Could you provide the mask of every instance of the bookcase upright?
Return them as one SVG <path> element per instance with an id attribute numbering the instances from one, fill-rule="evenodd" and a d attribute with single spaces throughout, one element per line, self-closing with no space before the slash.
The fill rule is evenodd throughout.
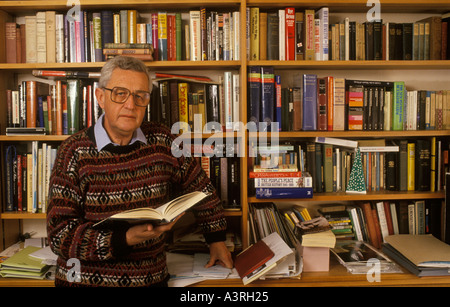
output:
<path id="1" fill-rule="evenodd" d="M 340 19 L 349 14 L 356 19 L 364 20 L 369 9 L 365 0 L 334 0 L 322 1 L 292 0 L 282 2 L 270 0 L 176 0 L 168 2 L 161 0 L 119 0 L 107 5 L 102 0 L 81 0 L 81 9 L 90 11 L 134 9 L 141 13 L 164 11 L 188 12 L 201 7 L 223 11 L 232 10 L 240 12 L 240 56 L 239 60 L 201 61 L 158 61 L 146 62 L 152 74 L 156 71 L 175 72 L 187 72 L 192 75 L 206 75 L 216 78 L 226 71 L 232 70 L 240 75 L 239 109 L 241 121 L 246 122 L 248 113 L 247 98 L 247 71 L 250 66 L 271 66 L 282 76 L 288 86 L 292 86 L 294 73 L 313 73 L 323 76 L 333 75 L 344 78 L 373 80 L 408 81 L 414 89 L 429 88 L 450 90 L 450 60 L 341 60 L 337 61 L 295 60 L 284 61 L 276 60 L 251 60 L 247 58 L 246 37 L 246 9 L 256 8 L 268 12 L 291 6 L 302 12 L 307 9 L 317 10 L 324 6 L 329 8 L 331 18 Z M 313 208 L 317 205 L 336 202 L 343 203 L 383 200 L 444 200 L 444 190 L 434 192 L 422 191 L 373 191 L 363 195 L 340 192 L 314 193 L 313 199 L 257 199 L 250 191 L 248 174 L 250 169 L 249 161 L 246 156 L 240 158 L 240 170 L 241 210 L 225 212 L 230 225 L 239 234 L 244 249 L 251 244 L 248 217 L 250 204 L 274 202 L 283 206 L 295 203 Z M 20 233 L 37 223 L 45 224 L 46 213 L 27 213 L 5 212 L 5 170 L 4 159 L 6 146 L 10 144 L 26 144 L 36 140 L 57 144 L 66 139 L 67 135 L 23 136 L 6 136 L 7 112 L 0 112 L 0 143 L 1 155 L 2 209 L 0 213 L 0 249 L 3 250 L 17 241 Z M 6 63 L 6 48 L 0 48 L 0 105 L 6 110 L 5 90 L 15 87 L 23 76 L 31 76 L 32 70 L 99 71 L 105 62 L 67 63 Z M 410 139 L 435 137 L 449 141 L 450 130 L 372 131 L 317 131 L 283 131 L 278 134 L 280 140 L 310 141 L 317 137 L 327 137 L 351 139 Z M 381 16 L 393 22 L 397 20 L 417 20 L 434 15 L 440 16 L 450 11 L 450 0 L 380 0 Z M 254 285 L 285 286 L 370 286 L 365 278 L 349 274 L 340 264 L 333 262 L 330 271 L 322 273 L 303 273 L 301 279 L 274 281 L 257 281 Z M 0 46 L 5 46 L 6 23 L 14 21 L 18 17 L 34 14 L 39 11 L 57 11 L 65 14 L 70 8 L 65 0 L 31 1 L 0 1 Z M 382 285 L 392 286 L 409 285 L 450 285 L 450 277 L 420 278 L 408 273 L 391 275 L 383 279 Z M 0 278 L 0 286 L 52 286 L 54 282 Z M 243 152 L 248 153 L 248 138 L 263 136 L 270 138 L 271 133 L 251 132 L 244 130 L 223 137 L 242 138 Z M 204 281 L 198 286 L 240 286 L 241 280 Z M 211 134 L 203 134 L 202 139 L 209 138 Z"/>

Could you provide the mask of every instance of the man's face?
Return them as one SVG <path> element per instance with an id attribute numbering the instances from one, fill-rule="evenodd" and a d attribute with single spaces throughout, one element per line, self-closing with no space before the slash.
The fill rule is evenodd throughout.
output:
<path id="1" fill-rule="evenodd" d="M 140 106 L 136 106 L 134 101 L 135 97 L 131 94 L 123 104 L 116 103 L 111 100 L 111 91 L 102 89 L 97 89 L 96 93 L 99 104 L 104 111 L 105 115 L 103 124 L 111 139 L 115 142 L 119 140 L 130 140 L 134 132 L 141 125 L 147 108 Z M 128 88 L 132 94 L 138 91 L 149 91 L 149 82 L 146 74 L 145 73 L 126 70 L 116 68 L 113 72 L 111 77 L 106 87 L 110 89 L 117 87 Z"/>

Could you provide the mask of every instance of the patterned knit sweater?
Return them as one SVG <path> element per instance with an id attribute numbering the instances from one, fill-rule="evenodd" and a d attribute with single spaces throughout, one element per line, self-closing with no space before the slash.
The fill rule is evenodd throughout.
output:
<path id="1" fill-rule="evenodd" d="M 91 226 L 97 222 L 111 215 L 126 210 L 145 206 L 158 207 L 178 195 L 198 190 L 213 191 L 212 195 L 206 198 L 196 205 L 193 210 L 207 242 L 223 241 L 225 237 L 226 221 L 218 198 L 208 178 L 195 159 L 188 157 L 175 158 L 171 152 L 171 145 L 174 138 L 167 127 L 158 124 L 143 123 L 141 128 L 147 139 L 147 144 L 136 142 L 131 145 L 121 146 L 108 145 L 98 153 L 96 145 L 93 127 L 81 131 L 66 140 L 59 148 L 50 181 L 50 191 L 47 224 L 49 243 L 54 253 L 58 255 L 56 278 L 56 285 L 69 286 L 148 286 L 161 283 L 168 279 L 168 274 L 164 249 L 165 235 L 131 247 L 127 245 L 125 236 L 128 226 L 117 226 L 113 229 L 96 229 Z M 79 260 L 81 265 L 81 282 L 70 282 L 67 277 L 73 266 L 73 260 L 67 263 L 72 258 Z"/>

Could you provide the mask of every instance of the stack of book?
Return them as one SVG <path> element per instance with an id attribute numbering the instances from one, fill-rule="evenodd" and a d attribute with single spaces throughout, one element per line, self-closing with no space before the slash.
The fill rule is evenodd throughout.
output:
<path id="1" fill-rule="evenodd" d="M 252 171 L 249 172 L 249 177 L 254 183 L 256 198 L 312 198 L 313 193 L 312 178 L 310 174 L 302 170 L 303 168 L 301 153 L 296 151 L 297 146 L 290 144 L 283 145 L 273 145 L 267 146 L 261 145 L 254 148 L 256 155 Z"/>
<path id="2" fill-rule="evenodd" d="M 433 276 L 450 275 L 450 245 L 447 244 L 430 235 L 405 235 L 394 235 L 386 237 L 386 242 L 383 246 L 383 251 L 392 258 L 407 269 L 412 273 L 418 276 Z"/>
<path id="3" fill-rule="evenodd" d="M 153 56 L 154 49 L 152 44 L 142 43 L 137 43 L 133 44 L 127 43 L 106 43 L 103 49 L 103 53 L 106 60 L 107 60 L 116 56 L 121 55 L 138 58 L 144 61 L 153 61 Z"/>
<path id="4" fill-rule="evenodd" d="M 41 249 L 41 248 L 32 246 L 28 246 L 15 254 L 6 260 L 1 264 L 0 271 L 0 275 L 3 277 L 9 277 L 37 279 L 45 279 L 50 268 L 50 266 L 43 263 L 42 260 L 31 256 L 31 254 Z"/>
<path id="5" fill-rule="evenodd" d="M 318 210 L 321 215 L 327 219 L 329 223 L 332 227 L 332 231 L 335 235 L 337 239 L 351 239 L 354 237 L 353 226 L 347 210 L 346 211 L 346 206 L 342 205 L 337 205 L 333 206 L 324 206 L 319 209 Z"/>

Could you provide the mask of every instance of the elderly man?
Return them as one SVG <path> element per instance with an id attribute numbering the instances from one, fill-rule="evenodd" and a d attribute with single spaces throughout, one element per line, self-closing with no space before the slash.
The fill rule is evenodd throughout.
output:
<path id="1" fill-rule="evenodd" d="M 56 278 L 56 286 L 165 286 L 169 277 L 164 250 L 165 232 L 171 229 L 175 222 L 160 226 L 145 224 L 133 226 L 122 224 L 109 228 L 96 229 L 93 225 L 104 218 L 125 210 L 147 206 L 158 207 L 178 195 L 194 191 L 210 191 L 210 195 L 195 206 L 193 211 L 210 247 L 210 266 L 217 262 L 229 268 L 233 266 L 231 256 L 224 243 L 226 223 L 219 199 L 206 175 L 192 157 L 176 157 L 171 154 L 171 145 L 174 137 L 168 128 L 158 123 L 143 122 L 146 108 L 150 100 L 150 80 L 147 68 L 140 60 L 121 56 L 108 61 L 102 69 L 98 88 L 95 93 L 100 106 L 105 111 L 95 125 L 81 131 L 67 139 L 59 148 L 51 178 L 47 225 L 48 235 L 51 248 L 58 256 Z M 76 278 L 71 277 L 74 260 L 80 262 L 80 271 Z"/>

